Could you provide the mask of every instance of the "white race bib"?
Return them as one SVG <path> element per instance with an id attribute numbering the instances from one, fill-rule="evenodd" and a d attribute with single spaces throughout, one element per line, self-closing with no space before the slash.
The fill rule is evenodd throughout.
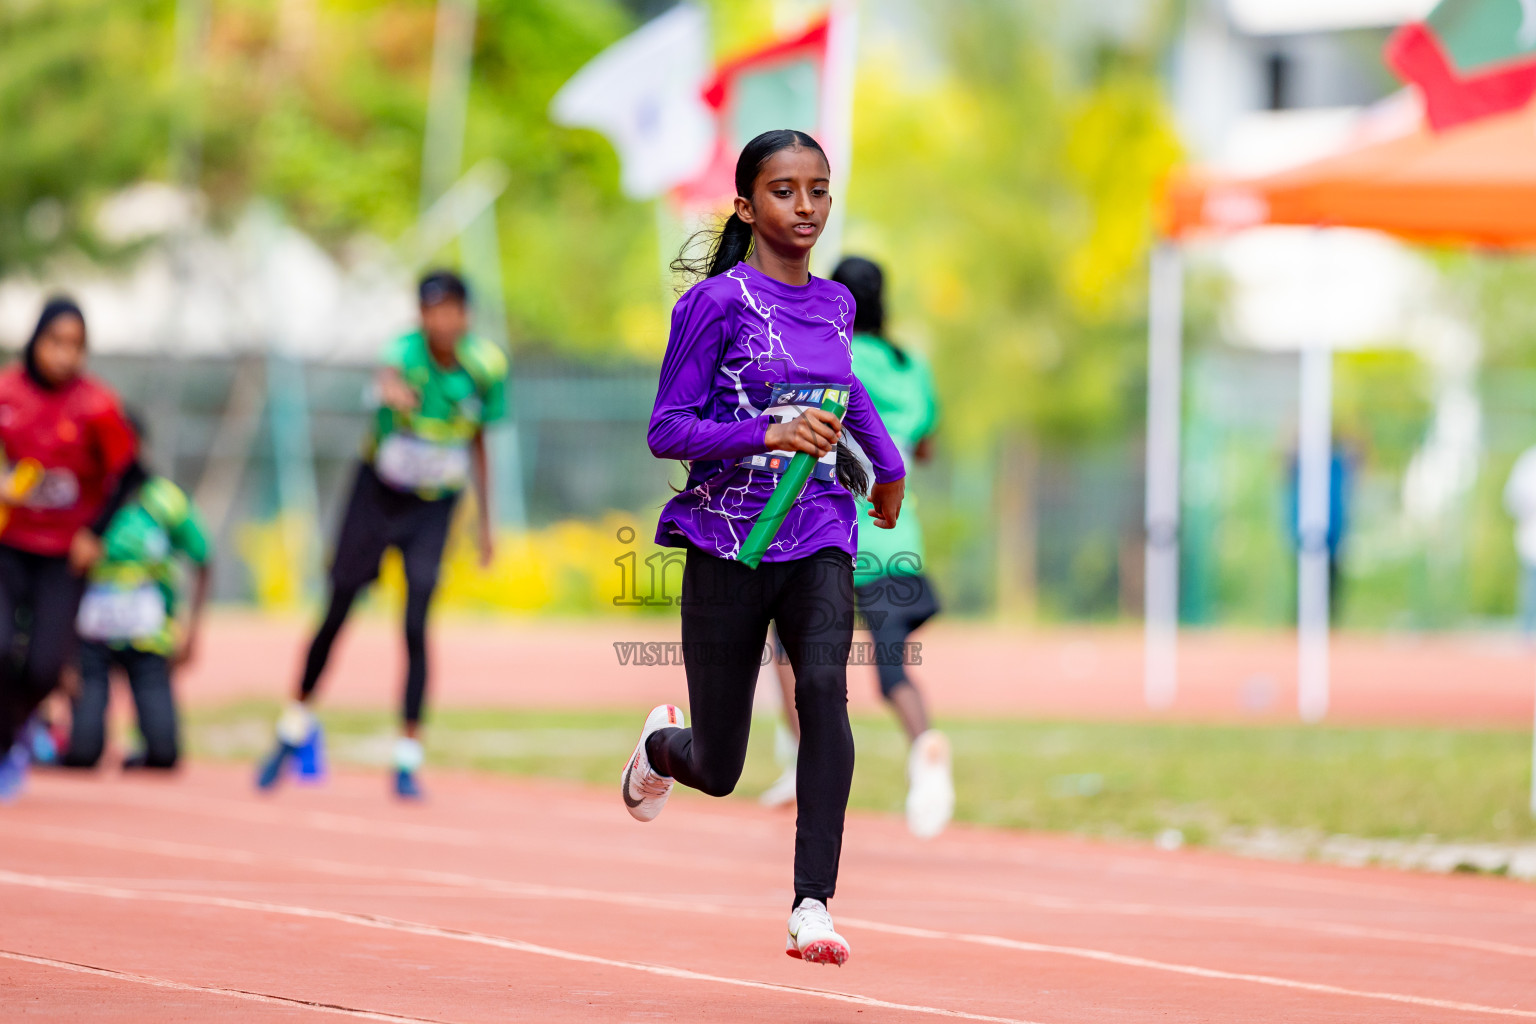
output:
<path id="1" fill-rule="evenodd" d="M 470 462 L 468 446 L 462 441 L 434 442 L 410 434 L 392 433 L 380 444 L 373 464 L 381 479 L 394 488 L 407 491 L 426 490 L 454 491 L 463 489 L 468 482 Z"/>
<path id="2" fill-rule="evenodd" d="M 775 384 L 765 413 L 781 423 L 791 422 L 810 409 L 819 409 L 826 392 L 835 386 L 822 384 Z M 781 474 L 787 469 L 795 453 L 790 451 L 774 450 L 763 454 L 747 456 L 740 460 L 739 465 L 750 469 L 765 470 L 776 475 Z M 818 460 L 813 470 L 813 479 L 829 481 L 835 477 L 837 453 L 835 448 Z"/>
<path id="3" fill-rule="evenodd" d="M 144 584 L 129 591 L 106 584 L 91 584 L 82 600 L 77 619 L 77 630 L 82 638 L 99 642 L 125 642 L 154 637 L 163 630 L 166 620 L 165 597 L 155 584 Z"/>
<path id="4" fill-rule="evenodd" d="M 60 510 L 74 507 L 80 499 L 80 485 L 75 475 L 67 469 L 55 468 L 46 471 L 42 477 L 27 494 L 23 502 L 24 507 L 36 510 Z"/>

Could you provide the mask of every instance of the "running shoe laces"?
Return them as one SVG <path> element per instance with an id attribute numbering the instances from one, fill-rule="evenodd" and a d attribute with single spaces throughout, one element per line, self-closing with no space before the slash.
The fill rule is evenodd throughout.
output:
<path id="1" fill-rule="evenodd" d="M 834 925 L 828 909 L 821 901 L 812 899 L 805 899 L 797 909 L 796 914 L 799 918 L 796 933 L 809 929 L 813 932 L 830 932 L 835 931 Z"/>
<path id="2" fill-rule="evenodd" d="M 641 771 L 632 775 L 632 785 L 636 795 L 642 799 L 666 795 L 669 791 L 670 779 L 662 775 L 650 766 L 647 758 L 645 765 Z"/>

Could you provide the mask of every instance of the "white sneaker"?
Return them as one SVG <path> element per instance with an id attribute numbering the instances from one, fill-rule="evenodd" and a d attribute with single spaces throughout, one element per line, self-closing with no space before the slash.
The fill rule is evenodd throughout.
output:
<path id="1" fill-rule="evenodd" d="M 946 736 L 930 728 L 913 741 L 908 762 L 909 789 L 906 805 L 908 827 L 914 836 L 932 839 L 943 831 L 951 819 L 954 810 L 955 796 L 952 780 L 950 746 Z"/>
<path id="2" fill-rule="evenodd" d="M 835 931 L 832 919 L 824 903 L 818 900 L 805 899 L 789 917 L 786 950 L 788 956 L 814 963 L 842 965 L 849 959 L 850 951 L 847 941 Z"/>
<path id="3" fill-rule="evenodd" d="M 761 805 L 768 808 L 781 808 L 795 803 L 797 799 L 796 784 L 797 768 L 791 764 L 769 788 L 762 793 L 759 799 Z"/>
<path id="4" fill-rule="evenodd" d="M 621 789 L 624 802 L 631 816 L 641 821 L 651 821 L 661 812 L 671 792 L 674 780 L 652 770 L 645 748 L 648 737 L 662 728 L 684 728 L 684 716 L 680 709 L 671 705 L 659 705 L 650 712 L 645 722 L 639 742 L 621 775 Z"/>

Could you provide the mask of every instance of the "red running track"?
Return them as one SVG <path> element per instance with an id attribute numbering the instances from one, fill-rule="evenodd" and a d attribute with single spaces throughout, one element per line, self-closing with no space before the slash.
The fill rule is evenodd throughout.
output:
<path id="1" fill-rule="evenodd" d="M 328 786 L 256 797 L 246 772 L 197 764 L 175 780 L 39 775 L 20 802 L 0 809 L 0 1019 L 112 1022 L 373 1020 L 450 1022 L 539 1021 L 906 1022 L 968 1020 L 1065 1024 L 1185 1021 L 1452 1022 L 1536 1019 L 1536 889 L 1508 880 L 1253 862 L 1202 851 L 1166 851 L 961 827 L 928 844 L 910 838 L 895 819 L 852 817 L 835 913 L 855 955 L 844 969 L 807 965 L 782 955 L 792 837 L 791 817 L 683 793 L 654 824 L 631 822 L 613 791 L 434 773 L 431 802 L 412 808 L 386 800 L 382 777 L 343 773 Z"/>
<path id="2" fill-rule="evenodd" d="M 1179 698 L 1169 711 L 1154 716 L 1143 703 L 1141 633 L 1128 627 L 1032 629 L 941 621 L 918 632 L 923 663 L 912 670 L 939 716 L 1009 715 L 1086 719 L 1164 718 L 1209 721 L 1293 721 L 1296 717 L 1294 637 L 1280 633 L 1188 631 L 1182 636 Z M 621 665 L 615 643 L 678 641 L 676 620 L 617 616 L 581 622 L 443 617 L 433 622 L 433 704 L 463 707 L 643 708 L 681 699 L 686 689 L 679 665 Z M 1513 636 L 1452 634 L 1431 636 L 1344 634 L 1333 645 L 1333 695 L 1330 723 L 1530 728 L 1536 694 L 1536 653 Z M 227 612 L 213 616 L 198 660 L 177 686 L 184 700 L 212 704 L 247 698 L 285 698 L 294 687 L 310 622 Z M 367 615 L 350 624 L 339 643 L 323 686 L 326 706 L 393 707 L 399 699 L 404 645 L 393 621 Z M 872 667 L 850 668 L 850 701 L 857 710 L 875 710 L 879 701 Z"/>

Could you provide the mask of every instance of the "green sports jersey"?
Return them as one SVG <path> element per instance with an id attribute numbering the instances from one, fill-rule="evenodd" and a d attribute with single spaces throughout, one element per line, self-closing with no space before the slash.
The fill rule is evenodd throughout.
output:
<path id="1" fill-rule="evenodd" d="M 168 655 L 175 646 L 175 613 L 179 599 L 175 561 L 179 555 L 198 567 L 208 564 L 212 550 L 200 515 L 186 494 L 169 479 L 152 476 L 112 518 L 103 537 L 104 556 L 91 571 L 79 619 L 80 633 L 86 639 Z"/>
<path id="2" fill-rule="evenodd" d="M 408 414 L 381 406 L 365 453 L 385 482 L 399 490 L 409 491 L 430 499 L 458 492 L 469 483 L 469 443 L 485 426 L 506 416 L 507 358 L 498 345 L 469 334 L 457 342 L 455 366 L 444 367 L 432 357 L 425 335 L 419 330 L 398 337 L 384 352 L 381 365 L 397 370 L 418 397 L 418 408 Z"/>
<path id="3" fill-rule="evenodd" d="M 910 466 L 915 446 L 933 431 L 938 413 L 930 367 L 918 355 L 904 350 L 901 358 L 889 344 L 870 334 L 855 334 L 852 342 L 854 374 L 864 386 L 891 437 Z M 888 530 L 875 526 L 869 516 L 870 502 L 859 498 L 858 562 L 854 577 L 860 585 L 884 574 L 917 574 L 925 571 L 925 554 L 922 531 L 915 507 L 915 495 L 906 494 L 896 528 Z"/>

